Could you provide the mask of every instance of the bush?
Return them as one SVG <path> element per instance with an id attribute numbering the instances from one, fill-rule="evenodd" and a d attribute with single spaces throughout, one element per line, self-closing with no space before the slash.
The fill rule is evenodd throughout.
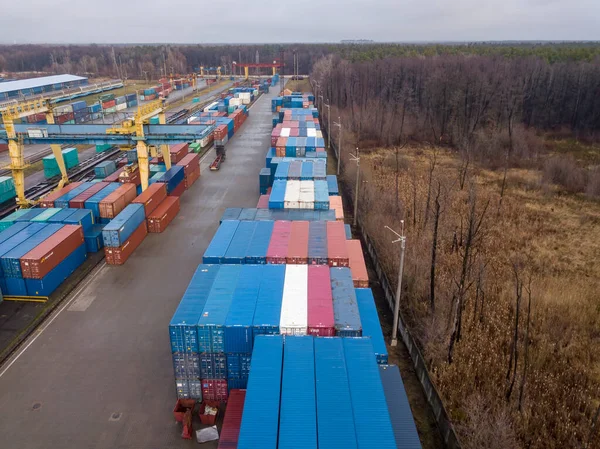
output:
<path id="1" fill-rule="evenodd" d="M 579 167 L 575 161 L 571 156 L 557 156 L 549 158 L 544 165 L 543 172 L 543 180 L 548 183 L 556 184 L 562 187 L 569 193 L 580 193 L 584 191 L 586 187 L 586 173 L 585 169 Z"/>
<path id="2" fill-rule="evenodd" d="M 600 198 L 600 167 L 597 167 L 591 171 L 588 176 L 588 180 L 586 188 L 586 196 L 597 199 Z"/>

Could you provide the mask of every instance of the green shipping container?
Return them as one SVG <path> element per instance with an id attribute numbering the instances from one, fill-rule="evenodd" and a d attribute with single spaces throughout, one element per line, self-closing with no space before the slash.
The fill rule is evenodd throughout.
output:
<path id="1" fill-rule="evenodd" d="M 62 210 L 64 210 L 61 208 L 48 208 L 43 212 L 30 220 L 32 222 L 45 222 L 50 218 Z"/>
<path id="2" fill-rule="evenodd" d="M 14 192 L 15 190 L 13 178 L 8 176 L 1 176 L 0 179 L 0 194 L 8 192 Z"/>
<path id="3" fill-rule="evenodd" d="M 15 220 L 20 217 L 26 213 L 30 212 L 30 210 L 28 209 L 19 209 L 14 212 L 1 220 L 0 221 L 0 231 L 2 231 L 8 228 L 13 224 L 14 224 Z"/>
<path id="4" fill-rule="evenodd" d="M 100 145 L 96 145 L 96 152 L 98 152 L 98 153 L 106 151 L 112 148 L 113 147 L 109 144 L 102 144 Z"/>
<path id="5" fill-rule="evenodd" d="M 159 124 L 159 118 L 157 117 L 151 117 L 149 121 L 150 124 Z"/>
<path id="6" fill-rule="evenodd" d="M 198 153 L 200 152 L 201 148 L 201 144 L 196 142 L 189 144 L 189 148 L 191 152 Z"/>

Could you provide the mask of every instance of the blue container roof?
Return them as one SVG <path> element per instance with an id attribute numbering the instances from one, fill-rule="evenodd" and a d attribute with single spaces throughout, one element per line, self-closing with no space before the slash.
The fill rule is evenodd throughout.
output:
<path id="1" fill-rule="evenodd" d="M 387 358 L 387 349 L 383 335 L 373 295 L 371 289 L 367 288 L 359 288 L 355 290 L 358 309 L 360 314 L 360 318 L 362 329 L 362 335 L 365 337 L 370 337 L 373 347 L 375 353 L 379 355 L 385 355 Z"/>
<path id="2" fill-rule="evenodd" d="M 173 326 L 179 325 L 192 326 L 196 325 L 201 315 L 212 286 L 221 266 L 219 265 L 199 265 L 182 298 L 171 320 L 170 325 Z"/>
<path id="3" fill-rule="evenodd" d="M 10 251 L 31 237 L 45 228 L 49 224 L 43 223 L 32 223 L 22 230 L 18 232 L 11 237 L 0 244 L 0 256 L 2 256 Z"/>
<path id="4" fill-rule="evenodd" d="M 31 223 L 27 222 L 17 222 L 19 223 L 15 223 L 8 228 L 0 232 L 0 244 L 4 242 L 12 237 L 19 232 L 28 227 Z"/>
<path id="5" fill-rule="evenodd" d="M 263 265 L 242 265 L 239 277 L 233 296 L 227 317 L 225 323 L 226 326 L 252 326 L 255 309 L 263 273 Z"/>
<path id="6" fill-rule="evenodd" d="M 224 256 L 225 262 L 230 261 L 243 261 L 245 258 L 247 253 L 247 249 L 256 228 L 256 222 L 252 221 L 240 221 Z"/>
<path id="7" fill-rule="evenodd" d="M 212 240 L 204 254 L 204 258 L 211 257 L 215 257 L 220 258 L 224 256 L 239 225 L 240 221 L 236 220 L 224 220 L 220 225 Z"/>
<path id="8" fill-rule="evenodd" d="M 341 267 L 330 268 L 335 325 L 336 330 L 346 330 L 361 331 L 361 321 L 356 298 L 351 272 L 349 268 Z"/>
<path id="9" fill-rule="evenodd" d="M 270 241 L 274 225 L 274 221 L 270 220 L 263 221 L 257 221 L 255 230 L 246 252 L 246 257 L 255 258 L 266 257 L 266 255 Z"/>
<path id="10" fill-rule="evenodd" d="M 285 276 L 285 265 L 274 265 L 268 264 L 263 267 L 263 275 L 257 300 L 253 324 L 255 327 L 260 326 L 279 326 L 281 311 L 281 307 L 284 284 Z"/>
<path id="11" fill-rule="evenodd" d="M 44 228 L 30 236 L 30 237 L 8 252 L 2 255 L 3 258 L 19 259 L 59 230 L 65 225 L 57 223 L 53 223 L 51 224 L 47 224 Z"/>
<path id="12" fill-rule="evenodd" d="M 109 231 L 119 231 L 128 220 L 133 216 L 139 213 L 140 209 L 144 210 L 144 205 L 137 203 L 133 203 L 128 205 L 115 217 L 104 227 L 104 230 Z M 91 214 L 91 210 L 87 212 Z"/>
<path id="13" fill-rule="evenodd" d="M 228 314 L 232 299 L 242 267 L 241 265 L 222 265 L 215 279 L 198 322 L 198 326 L 220 326 L 224 325 Z"/>

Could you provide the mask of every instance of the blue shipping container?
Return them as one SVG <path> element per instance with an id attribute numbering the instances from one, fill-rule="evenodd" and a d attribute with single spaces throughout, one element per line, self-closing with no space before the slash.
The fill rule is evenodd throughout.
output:
<path id="1" fill-rule="evenodd" d="M 252 221 L 255 220 L 255 217 L 258 209 L 256 208 L 243 208 L 240 213 L 239 218 L 240 221 L 244 220 L 248 221 Z"/>
<path id="2" fill-rule="evenodd" d="M 278 180 L 276 179 L 273 183 L 272 190 L 269 199 L 269 209 L 283 209 L 284 207 L 285 196 L 287 181 L 283 180 Z"/>
<path id="3" fill-rule="evenodd" d="M 45 211 L 45 209 L 41 208 L 34 208 L 21 215 L 14 220 L 15 223 L 22 222 L 28 222 Z"/>
<path id="4" fill-rule="evenodd" d="M 248 247 L 254 233 L 256 226 L 256 222 L 252 221 L 240 221 L 234 235 L 224 256 L 222 263 L 229 264 L 244 264 Z"/>
<path id="5" fill-rule="evenodd" d="M 200 377 L 203 379 L 227 379 L 227 362 L 226 355 L 222 353 L 202 353 L 199 355 L 200 359 Z"/>
<path id="6" fill-rule="evenodd" d="M 352 233 L 351 228 L 349 224 L 345 224 L 344 226 L 345 230 L 346 238 L 348 240 L 352 239 Z"/>
<path id="7" fill-rule="evenodd" d="M 251 371 L 248 382 L 238 442 L 238 449 L 277 449 L 280 398 L 281 394 L 281 383 L 283 359 L 283 340 L 281 336 L 259 336 L 256 341 L 251 366 Z"/>
<path id="8" fill-rule="evenodd" d="M 314 164 L 313 162 L 305 161 L 306 162 L 302 162 L 301 179 L 302 180 L 312 180 L 313 178 L 313 168 Z"/>
<path id="9" fill-rule="evenodd" d="M 375 354 L 377 363 L 384 364 L 388 364 L 388 354 L 381 327 L 377 310 L 371 288 L 357 288 L 355 291 L 362 329 L 362 337 L 370 337 Z"/>
<path id="10" fill-rule="evenodd" d="M 104 227 L 102 232 L 104 245 L 108 247 L 120 247 L 130 236 L 145 220 L 145 212 L 143 204 L 134 203 L 128 205 L 108 224 Z"/>
<path id="11" fill-rule="evenodd" d="M 336 336 L 349 337 L 360 337 L 362 334 L 362 327 L 351 272 L 349 268 L 343 268 L 338 267 L 330 269 L 333 303 Z"/>
<path id="12" fill-rule="evenodd" d="M 328 187 L 329 195 L 332 196 L 338 196 L 339 194 L 339 189 L 336 175 L 327 175 L 326 179 Z"/>
<path id="13" fill-rule="evenodd" d="M 184 166 L 173 165 L 170 169 L 161 174 L 162 176 L 156 182 L 162 182 L 167 184 L 167 193 L 170 193 L 177 188 L 177 187 L 184 179 Z"/>
<path id="14" fill-rule="evenodd" d="M 251 240 L 248 245 L 245 264 L 266 264 L 266 256 L 274 225 L 274 221 L 270 220 L 268 221 L 257 221 L 255 230 Z"/>
<path id="15" fill-rule="evenodd" d="M 61 262 L 45 276 L 41 280 L 33 279 L 25 279 L 28 296 L 49 296 L 85 261 L 87 256 L 84 243 Z"/>
<path id="16" fill-rule="evenodd" d="M 274 177 L 275 180 L 287 180 L 288 176 L 290 163 L 288 162 L 282 162 L 277 165 L 277 168 Z"/>
<path id="17" fill-rule="evenodd" d="M 240 214 L 242 210 L 241 208 L 227 208 L 223 214 L 221 218 L 220 223 L 221 223 L 225 220 L 238 220 Z"/>
<path id="18" fill-rule="evenodd" d="M 198 353 L 198 344 L 197 323 L 202 313 L 205 304 L 216 276 L 221 266 L 215 265 L 199 265 L 182 298 L 170 322 L 169 328 L 171 345 L 172 352 Z"/>
<path id="19" fill-rule="evenodd" d="M 70 224 L 81 225 L 84 231 L 84 233 L 92 228 L 94 221 L 91 210 L 87 209 L 77 209 L 77 210 L 63 219 L 62 223 L 66 224 Z"/>
<path id="20" fill-rule="evenodd" d="M 87 200 L 84 203 L 85 209 L 91 210 L 95 223 L 100 221 L 99 203 L 107 196 L 121 186 L 121 184 L 116 182 L 110 184 L 99 192 L 93 195 Z"/>
<path id="21" fill-rule="evenodd" d="M 263 267 L 263 275 L 256 304 L 253 322 L 253 336 L 256 343 L 256 336 L 264 334 L 279 334 L 279 329 L 280 317 L 285 275 L 285 265 L 278 265 L 268 264 Z"/>
<path id="22" fill-rule="evenodd" d="M 54 207 L 61 208 L 69 208 L 69 201 L 70 201 L 80 194 L 84 192 L 95 184 L 91 182 L 85 182 L 80 185 L 74 189 L 61 196 L 61 197 L 54 201 Z"/>
<path id="23" fill-rule="evenodd" d="M 326 265 L 328 262 L 327 239 L 327 224 L 323 221 L 313 221 L 309 223 L 308 257 L 308 263 L 313 264 Z"/>
<path id="24" fill-rule="evenodd" d="M 247 379 L 249 375 L 252 355 L 250 354 L 233 354 L 227 353 L 227 373 L 228 379 Z"/>
<path id="25" fill-rule="evenodd" d="M 221 223 L 211 242 L 205 252 L 203 258 L 203 264 L 210 264 L 214 263 L 218 264 L 222 263 L 225 255 L 240 223 L 238 220 L 223 220 Z"/>
<path id="26" fill-rule="evenodd" d="M 16 234 L 28 227 L 31 224 L 28 222 L 19 222 L 21 223 L 16 223 L 14 224 L 10 227 L 0 232 L 0 244 L 4 242 L 12 237 Z"/>
<path id="27" fill-rule="evenodd" d="M 63 209 L 56 214 L 51 217 L 47 220 L 47 223 L 61 223 L 72 214 L 81 209 L 68 208 L 64 209 Z"/>
<path id="28" fill-rule="evenodd" d="M 94 253 L 100 251 L 104 247 L 102 235 L 102 230 L 105 225 L 95 225 L 90 229 L 84 233 L 84 237 L 87 253 Z"/>

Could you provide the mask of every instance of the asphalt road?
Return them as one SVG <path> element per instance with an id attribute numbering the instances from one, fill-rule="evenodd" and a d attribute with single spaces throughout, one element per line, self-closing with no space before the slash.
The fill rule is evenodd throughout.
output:
<path id="1" fill-rule="evenodd" d="M 258 174 L 270 142 L 271 118 L 270 103 L 275 94 L 274 88 L 271 93 L 261 97 L 251 109 L 249 118 L 227 147 L 227 160 L 218 172 L 209 172 L 208 167 L 215 155 L 212 151 L 202 160 L 202 177 L 182 198 L 181 211 L 163 234 L 149 235 L 124 266 L 113 267 L 102 264 L 87 278 L 76 292 L 61 305 L 48 321 L 25 342 L 20 350 L 0 368 L 0 433 L 5 447 L 24 449 L 71 448 L 137 448 L 162 449 L 188 447 L 197 444 L 180 439 L 181 426 L 173 420 L 172 409 L 176 400 L 168 331 L 168 323 L 218 225 L 220 216 L 227 207 L 254 207 L 258 198 Z"/>

